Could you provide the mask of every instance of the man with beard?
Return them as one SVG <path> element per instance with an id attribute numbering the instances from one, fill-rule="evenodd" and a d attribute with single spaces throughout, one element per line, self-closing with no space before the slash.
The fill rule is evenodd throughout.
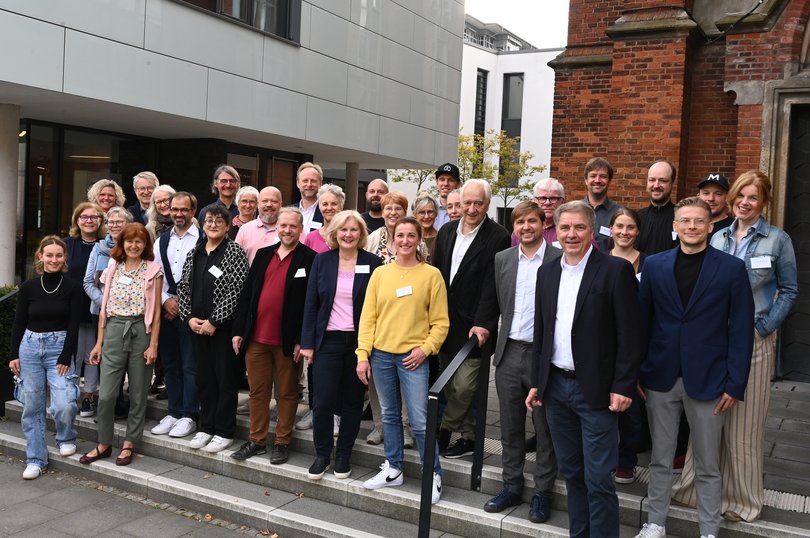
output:
<path id="1" fill-rule="evenodd" d="M 368 184 L 365 195 L 367 211 L 361 215 L 367 226 L 369 234 L 383 226 L 385 221 L 382 215 L 381 201 L 383 196 L 389 192 L 388 185 L 384 180 L 378 178 L 373 180 Z"/>
<path id="2" fill-rule="evenodd" d="M 236 237 L 235 242 L 240 245 L 247 255 L 249 264 L 252 264 L 257 251 L 262 248 L 276 244 L 279 240 L 276 225 L 282 204 L 281 192 L 275 187 L 269 186 L 260 190 L 259 203 L 259 216 L 241 227 Z"/>
<path id="3" fill-rule="evenodd" d="M 319 229 L 323 226 L 323 217 L 320 211 L 318 201 L 318 193 L 323 181 L 323 173 L 322 169 L 319 165 L 309 162 L 305 162 L 298 168 L 296 184 L 301 196 L 301 200 L 297 206 L 304 218 L 302 233 L 302 238 L 310 232 Z"/>
<path id="4" fill-rule="evenodd" d="M 670 199 L 676 175 L 676 170 L 674 165 L 666 159 L 658 158 L 649 168 L 647 178 L 647 185 L 646 189 L 650 196 L 650 205 L 637 211 L 641 222 L 641 228 L 637 243 L 637 249 L 649 256 L 670 249 L 678 245 L 677 235 L 672 228 L 675 215 L 675 206 Z"/>
<path id="5" fill-rule="evenodd" d="M 436 184 L 439 194 L 439 204 L 438 213 L 434 225 L 437 230 L 441 229 L 443 225 L 450 221 L 447 209 L 447 198 L 450 193 L 459 188 L 461 184 L 459 167 L 450 163 L 447 163 L 440 166 L 435 173 L 436 180 Z"/>
<path id="6" fill-rule="evenodd" d="M 612 216 L 620 206 L 614 202 L 607 196 L 610 183 L 615 171 L 607 160 L 599 157 L 594 157 L 587 162 L 585 168 L 585 182 L 587 193 L 584 201 L 594 209 L 596 220 L 596 227 L 594 231 L 594 238 L 600 251 L 607 252 L 609 248 L 610 234 L 610 221 Z"/>
<path id="7" fill-rule="evenodd" d="M 202 208 L 198 216 L 198 221 L 203 222 L 209 207 L 215 204 L 222 205 L 228 208 L 231 218 L 236 217 L 239 212 L 235 200 L 236 193 L 240 187 L 240 176 L 236 169 L 231 166 L 223 164 L 215 170 L 212 185 L 212 192 L 219 197 L 216 201 Z"/>
<path id="8" fill-rule="evenodd" d="M 729 189 L 729 183 L 727 178 L 718 173 L 710 173 L 702 179 L 698 185 L 699 197 L 708 204 L 711 210 L 711 222 L 713 227 L 709 234 L 709 240 L 717 232 L 730 226 L 735 218 L 728 214 L 727 196 Z"/>

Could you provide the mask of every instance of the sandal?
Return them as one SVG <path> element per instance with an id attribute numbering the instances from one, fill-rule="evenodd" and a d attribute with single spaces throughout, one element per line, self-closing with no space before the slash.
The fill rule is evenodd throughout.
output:
<path id="1" fill-rule="evenodd" d="M 107 458 L 111 457 L 112 447 L 108 446 L 105 450 L 101 451 L 99 450 L 98 446 L 86 454 L 81 457 L 79 461 L 83 464 L 90 464 L 100 459 Z"/>
<path id="2" fill-rule="evenodd" d="M 120 454 L 114 463 L 118 466 L 124 466 L 129 465 L 132 461 L 134 453 L 134 446 L 127 447 L 122 447 L 121 452 L 121 456 Z M 123 453 L 128 453 L 128 455 L 124 456 Z"/>

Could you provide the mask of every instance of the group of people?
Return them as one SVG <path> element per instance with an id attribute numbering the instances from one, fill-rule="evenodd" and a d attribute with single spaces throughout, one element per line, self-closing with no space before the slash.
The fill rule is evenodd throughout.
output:
<path id="1" fill-rule="evenodd" d="M 96 183 L 74 213 L 69 238 L 45 237 L 35 255 L 39 277 L 21 285 L 13 343 L 20 356 L 10 365 L 18 376 L 29 455 L 24 478 L 36 478 L 48 464 L 44 428 L 45 385 L 49 383 L 60 454 L 75 453 L 75 413 L 95 413 L 94 392 L 98 390 L 98 445 L 80 459 L 85 464 L 111 455 L 114 409 L 126 374 L 129 399 L 127 430 L 116 464 L 129 465 L 144 429 L 146 400 L 156 358 L 161 357 L 169 412 L 150 432 L 189 440 L 189 447 L 215 454 L 234 443 L 238 387 L 246 372 L 249 389 L 250 436 L 230 457 L 242 461 L 268 452 L 271 400 L 275 397 L 277 420 L 269 455 L 272 465 L 287 462 L 293 429 L 312 426 L 316 455 L 307 475 L 318 481 L 331 466 L 337 478 L 347 478 L 368 390 L 374 424 L 366 442 L 384 445 L 385 461 L 364 486 L 373 489 L 403 484 L 403 448 L 416 446 L 422 459 L 427 449 L 448 459 L 472 455 L 477 425 L 473 401 L 479 381 L 480 360 L 494 359 L 503 451 L 503 490 L 483 506 L 497 513 L 521 503 L 526 451 L 537 451 L 529 520 L 542 524 L 550 515 L 553 485 L 558 472 L 566 479 L 571 536 L 619 535 L 618 503 L 614 484 L 634 481 L 646 410 L 652 444 L 649 519 L 638 536 L 663 537 L 677 453 L 684 454 L 683 472 L 675 485 L 675 499 L 698 508 L 701 535 L 716 537 L 721 520 L 756 520 L 762 507 L 762 449 L 776 332 L 797 296 L 796 263 L 789 237 L 762 217 L 772 194 L 770 180 L 759 171 L 746 172 L 731 185 L 721 174 L 709 174 L 698 183 L 699 195 L 672 203 L 676 168 L 666 160 L 655 161 L 648 170 L 649 206 L 637 212 L 614 203 L 607 195 L 615 169 L 603 158 L 593 158 L 585 166 L 586 199 L 566 202 L 564 186 L 552 177 L 534 185 L 533 199 L 519 203 L 511 213 L 513 234 L 487 216 L 492 194 L 485 180 L 461 181 L 458 168 L 449 162 L 436 169 L 437 199 L 420 193 L 412 204 L 377 178 L 366 187 L 366 213 L 344 210 L 345 196 L 340 187 L 324 183 L 320 166 L 304 162 L 296 173 L 301 202 L 287 207 L 278 188 L 241 186 L 238 171 L 224 164 L 215 171 L 212 188 L 218 199 L 198 212 L 196 196 L 159 184 L 153 173 L 141 173 L 133 179 L 138 203 L 127 211 L 120 186 L 106 179 Z M 446 386 L 436 447 L 424 447 L 429 384 L 472 336 L 480 344 Z M 295 424 L 304 363 L 309 395 L 307 425 Z M 436 456 L 431 501 L 439 502 L 443 472 Z M 527 410 L 534 428 L 531 448 L 525 437 Z M 696 433 L 678 450 L 678 430 Z M 81 395 L 76 380 L 82 368 L 85 376 Z"/>

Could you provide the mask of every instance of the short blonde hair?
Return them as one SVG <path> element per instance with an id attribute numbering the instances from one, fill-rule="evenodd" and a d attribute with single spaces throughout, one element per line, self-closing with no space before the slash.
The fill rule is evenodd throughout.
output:
<path id="1" fill-rule="evenodd" d="M 317 164 L 310 162 L 305 162 L 298 167 L 296 174 L 296 181 L 298 181 L 300 174 L 303 170 L 310 169 L 314 169 L 317 173 L 319 177 L 319 181 L 323 183 L 323 171 L 321 166 Z"/>
<path id="2" fill-rule="evenodd" d="M 401 192 L 389 192 L 382 197 L 381 202 L 381 207 L 391 204 L 395 204 L 401 206 L 404 212 L 408 212 L 408 200 L 405 194 Z"/>
<path id="3" fill-rule="evenodd" d="M 335 215 L 327 228 L 325 240 L 330 249 L 334 249 L 338 248 L 337 241 L 337 233 L 349 220 L 354 219 L 358 224 L 360 231 L 360 235 L 357 246 L 358 250 L 364 250 L 368 241 L 368 229 L 366 224 L 360 213 L 354 210 L 344 210 Z"/>
<path id="4" fill-rule="evenodd" d="M 103 188 L 110 187 L 114 188 L 116 200 L 115 205 L 124 207 L 126 200 L 123 190 L 119 184 L 112 180 L 108 179 L 102 179 L 97 181 L 88 189 L 87 194 L 88 201 L 98 204 L 98 197 Z"/>

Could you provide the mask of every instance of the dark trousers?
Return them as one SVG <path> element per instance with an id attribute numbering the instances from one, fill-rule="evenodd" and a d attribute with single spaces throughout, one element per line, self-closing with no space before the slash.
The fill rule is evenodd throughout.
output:
<path id="1" fill-rule="evenodd" d="M 159 339 L 159 349 L 164 369 L 164 379 L 168 396 L 168 414 L 177 419 L 184 418 L 198 419 L 200 407 L 197 388 L 197 362 L 194 355 L 191 338 L 192 334 L 188 325 L 182 322 L 179 317 L 169 320 L 165 316 L 162 318 Z"/>
<path id="2" fill-rule="evenodd" d="M 357 332 L 327 331 L 324 336 L 320 347 L 314 355 L 313 366 L 313 418 L 314 440 L 317 456 L 330 458 L 333 446 L 333 414 L 342 414 L 335 456 L 349 459 L 360 428 L 364 392 L 365 388 L 356 375 L 357 359 L 355 353 L 357 346 Z"/>
<path id="3" fill-rule="evenodd" d="M 231 343 L 231 328 L 229 323 L 218 327 L 213 336 L 200 335 L 192 333 L 192 342 L 194 353 L 197 358 L 197 386 L 200 402 L 199 431 L 212 435 L 217 435 L 224 438 L 232 439 L 235 433 L 238 384 L 238 369 Z"/>
<path id="4" fill-rule="evenodd" d="M 642 443 L 644 422 L 644 417 L 642 413 L 643 403 L 639 396 L 635 396 L 630 407 L 624 412 L 618 414 L 619 440 L 618 468 L 633 469 L 636 467 L 638 460 L 637 454 Z"/>
<path id="5" fill-rule="evenodd" d="M 552 369 L 543 398 L 547 418 L 559 469 L 565 479 L 568 497 L 569 532 L 571 538 L 586 538 L 592 535 L 604 538 L 619 538 L 619 516 L 618 501 L 612 474 L 618 458 L 618 416 L 607 409 L 594 409 L 585 400 L 577 380 L 564 377 Z"/>

